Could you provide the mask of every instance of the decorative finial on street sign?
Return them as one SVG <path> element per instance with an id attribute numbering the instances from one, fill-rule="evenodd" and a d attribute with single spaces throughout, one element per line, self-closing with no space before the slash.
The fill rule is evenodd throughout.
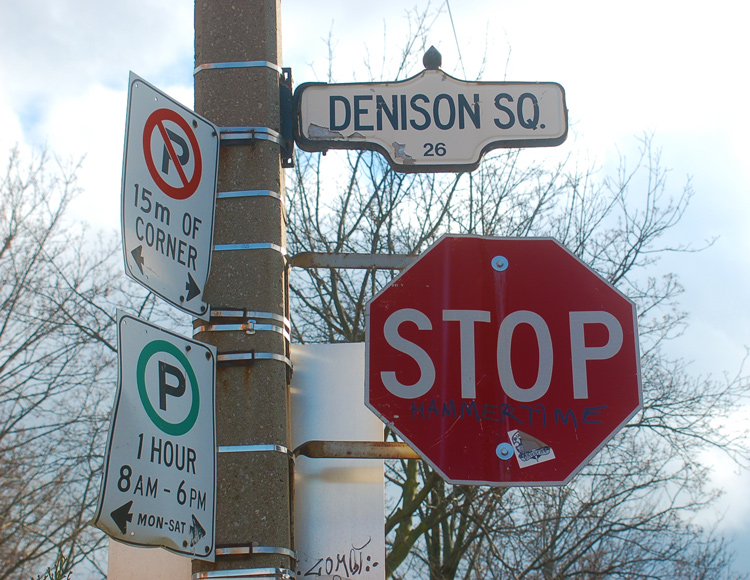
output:
<path id="1" fill-rule="evenodd" d="M 442 56 L 437 49 L 432 45 L 423 56 L 423 64 L 426 69 L 433 70 L 437 70 L 441 67 L 442 61 Z"/>

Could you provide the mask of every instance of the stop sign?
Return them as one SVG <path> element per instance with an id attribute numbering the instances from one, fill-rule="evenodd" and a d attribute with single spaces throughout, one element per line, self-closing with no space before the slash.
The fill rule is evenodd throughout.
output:
<path id="1" fill-rule="evenodd" d="M 635 305 L 556 241 L 549 238 L 491 238 L 472 236 L 444 236 L 370 301 L 367 309 L 366 378 L 366 405 L 406 441 L 447 480 L 453 483 L 501 485 L 565 485 L 642 406 Z"/>

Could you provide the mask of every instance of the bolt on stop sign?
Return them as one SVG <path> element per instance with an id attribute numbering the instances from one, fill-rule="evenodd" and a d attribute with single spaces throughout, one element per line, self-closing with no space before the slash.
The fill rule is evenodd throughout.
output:
<path id="1" fill-rule="evenodd" d="M 555 240 L 548 238 L 490 238 L 471 236 L 444 236 L 370 301 L 367 311 L 366 378 L 366 404 L 451 483 L 486 485 L 565 485 L 642 406 L 636 312 L 634 304 Z"/>

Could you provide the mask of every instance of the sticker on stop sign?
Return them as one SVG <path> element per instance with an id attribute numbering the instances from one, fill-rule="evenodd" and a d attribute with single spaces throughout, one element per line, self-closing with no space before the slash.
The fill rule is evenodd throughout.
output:
<path id="1" fill-rule="evenodd" d="M 429 462 L 446 479 L 454 483 L 502 485 L 561 485 L 567 483 L 610 438 L 641 408 L 641 393 L 635 305 L 552 238 L 491 238 L 472 236 L 444 236 L 368 303 L 366 404 Z"/>

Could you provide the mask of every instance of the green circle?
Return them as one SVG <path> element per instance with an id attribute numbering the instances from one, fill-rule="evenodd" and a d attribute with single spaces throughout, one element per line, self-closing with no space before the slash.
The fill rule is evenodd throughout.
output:
<path id="1" fill-rule="evenodd" d="M 170 435 L 177 436 L 187 433 L 194 425 L 197 419 L 200 405 L 198 383 L 193 370 L 187 358 L 178 347 L 164 340 L 155 340 L 146 345 L 139 356 L 137 366 L 137 385 L 141 401 L 146 412 L 157 428 Z M 152 356 L 159 352 L 164 352 L 172 355 L 179 361 L 187 372 L 193 400 L 190 412 L 184 420 L 178 423 L 170 423 L 163 419 L 153 407 L 146 391 L 145 374 L 147 365 Z"/>

